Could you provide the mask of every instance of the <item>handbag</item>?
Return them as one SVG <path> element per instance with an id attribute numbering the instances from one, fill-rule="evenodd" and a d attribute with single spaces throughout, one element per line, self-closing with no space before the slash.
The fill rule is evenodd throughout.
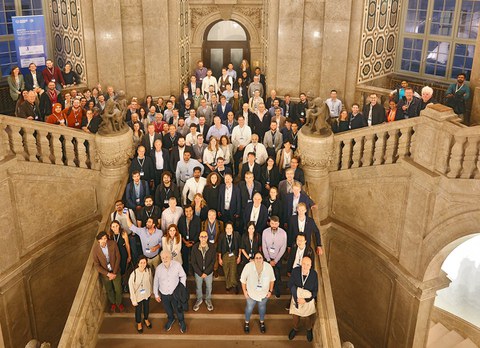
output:
<path id="1" fill-rule="evenodd" d="M 294 299 L 292 296 L 289 312 L 290 314 L 295 315 L 302 317 L 307 317 L 317 312 L 316 311 L 315 300 L 312 300 L 303 304 L 298 304 L 298 309 L 295 303 Z M 308 290 L 298 287 L 297 290 L 297 298 L 312 298 L 312 293 Z"/>

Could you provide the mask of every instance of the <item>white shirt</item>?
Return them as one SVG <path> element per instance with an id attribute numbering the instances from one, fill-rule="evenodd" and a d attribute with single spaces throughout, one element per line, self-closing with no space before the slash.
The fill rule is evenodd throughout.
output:
<path id="1" fill-rule="evenodd" d="M 198 182 L 196 181 L 194 177 L 192 177 L 187 180 L 186 180 L 182 193 L 182 197 L 184 205 L 187 204 L 187 197 L 192 202 L 196 193 L 203 193 L 203 190 L 206 184 L 206 178 L 200 177 Z"/>
<path id="2" fill-rule="evenodd" d="M 189 117 L 185 120 L 185 125 L 188 127 L 190 127 L 191 124 L 194 123 L 198 126 L 199 120 L 196 116 L 192 119 L 193 118 Z"/>
<path id="3" fill-rule="evenodd" d="M 298 224 L 299 232 L 303 233 L 305 230 L 306 218 L 305 216 L 305 219 L 302 221 L 299 216 L 298 220 Z"/>
<path id="4" fill-rule="evenodd" d="M 293 151 L 288 152 L 284 151 L 283 154 L 283 168 L 281 169 L 285 169 L 290 167 L 291 158 L 292 158 Z"/>
<path id="5" fill-rule="evenodd" d="M 299 267 L 301 266 L 301 262 L 306 248 L 300 249 L 301 248 L 297 248 L 296 255 L 294 261 L 293 268 Z"/>
<path id="6" fill-rule="evenodd" d="M 162 212 L 161 219 L 161 230 L 166 232 L 164 233 L 168 233 L 167 229 L 169 225 L 178 223 L 178 221 L 183 214 L 183 210 L 180 206 L 176 206 L 174 211 L 172 211 L 170 207 L 169 207 Z"/>
<path id="7" fill-rule="evenodd" d="M 325 102 L 329 108 L 331 118 L 338 118 L 342 110 L 342 102 L 338 99 L 333 100 L 332 98 L 328 98 Z"/>
<path id="8" fill-rule="evenodd" d="M 248 145 L 251 141 L 251 128 L 247 125 L 245 124 L 242 128 L 238 125 L 233 128 L 231 136 L 231 140 L 234 147 L 236 150 L 240 145 L 244 146 Z"/>
<path id="9" fill-rule="evenodd" d="M 294 194 L 293 199 L 293 206 L 292 215 L 297 215 L 297 206 L 299 202 L 300 195 L 297 197 L 296 198 Z"/>
<path id="10" fill-rule="evenodd" d="M 202 91 L 206 93 L 210 92 L 209 91 L 209 86 L 213 84 L 214 88 L 215 93 L 218 93 L 218 86 L 217 81 L 215 77 L 211 76 L 209 77 L 207 76 L 203 79 L 202 84 Z"/>
<path id="11" fill-rule="evenodd" d="M 256 267 L 254 262 L 249 262 L 244 268 L 241 275 L 240 279 L 241 283 L 246 284 L 246 289 L 248 293 L 249 297 L 256 301 L 260 301 L 264 299 L 269 291 L 271 282 L 275 281 L 275 277 L 274 272 L 272 266 L 268 263 L 264 261 L 263 264 L 263 268 L 259 275 L 258 271 L 257 273 Z"/>
<path id="12" fill-rule="evenodd" d="M 222 149 L 220 148 L 217 149 L 219 150 L 213 150 L 213 151 L 208 148 L 207 147 L 204 151 L 203 156 L 203 163 L 213 165 L 211 164 L 216 164 L 217 158 L 221 157 L 224 158 L 224 154 Z"/>
<path id="13" fill-rule="evenodd" d="M 156 169 L 158 170 L 162 170 L 164 167 L 164 162 L 163 153 L 160 149 L 160 151 L 155 151 L 155 159 Z"/>
<path id="14" fill-rule="evenodd" d="M 186 145 L 191 146 L 196 145 L 197 143 L 197 137 L 199 133 L 197 131 L 195 134 L 189 133 L 186 136 Z"/>
<path id="15" fill-rule="evenodd" d="M 251 213 L 250 217 L 250 220 L 248 221 L 254 221 L 256 225 L 258 219 L 261 205 L 260 205 L 257 207 L 256 208 L 253 204 Z"/>
<path id="16" fill-rule="evenodd" d="M 32 73 L 33 83 L 33 87 L 35 88 L 39 87 L 39 84 L 38 83 L 36 71 L 34 72 L 36 73 Z"/>
<path id="17" fill-rule="evenodd" d="M 258 144 L 249 143 L 245 148 L 243 159 L 243 163 L 247 162 L 248 153 L 250 152 L 254 152 L 256 153 L 256 157 L 255 162 L 259 164 L 259 165 L 263 165 L 266 161 L 268 157 L 268 155 L 267 151 L 265 147 L 262 143 L 256 143 Z"/>
<path id="18" fill-rule="evenodd" d="M 229 210 L 230 208 L 231 199 L 233 190 L 233 183 L 229 188 L 226 184 L 225 189 L 225 201 L 224 208 L 225 210 Z"/>

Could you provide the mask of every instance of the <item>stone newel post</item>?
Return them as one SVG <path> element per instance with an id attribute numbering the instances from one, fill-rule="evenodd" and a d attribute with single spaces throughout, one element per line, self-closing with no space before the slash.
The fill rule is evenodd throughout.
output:
<path id="1" fill-rule="evenodd" d="M 130 128 L 125 128 L 120 132 L 104 135 L 97 133 L 95 139 L 97 152 L 96 157 L 101 163 L 101 176 L 98 196 L 99 198 L 99 207 L 106 217 L 109 213 L 112 209 L 112 200 L 111 202 L 112 191 L 118 197 L 124 188 L 122 184 L 127 178 L 130 159 L 134 154 L 132 131 Z"/>
<path id="2" fill-rule="evenodd" d="M 334 151 L 334 139 L 333 134 L 326 136 L 313 135 L 304 128 L 299 132 L 298 144 L 303 168 L 305 175 L 307 189 L 310 195 L 318 207 L 317 212 L 314 212 L 319 221 L 325 220 L 329 214 L 329 181 L 328 168 L 332 160 Z"/>

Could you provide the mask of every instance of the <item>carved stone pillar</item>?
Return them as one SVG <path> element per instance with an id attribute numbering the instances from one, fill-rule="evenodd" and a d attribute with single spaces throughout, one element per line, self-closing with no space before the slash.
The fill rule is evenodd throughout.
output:
<path id="1" fill-rule="evenodd" d="M 101 163 L 100 188 L 98 195 L 99 202 L 99 206 L 105 217 L 112 208 L 111 196 L 112 198 L 112 191 L 119 191 L 124 189 L 122 182 L 127 178 L 130 159 L 134 155 L 132 132 L 131 128 L 125 128 L 122 132 L 105 135 L 97 133 L 95 137 L 96 148 L 97 152 L 95 158 Z"/>
<path id="2" fill-rule="evenodd" d="M 317 205 L 318 209 L 314 212 L 321 221 L 327 218 L 329 214 L 329 181 L 328 168 L 333 158 L 334 152 L 334 140 L 333 133 L 326 137 L 308 134 L 305 128 L 302 128 L 299 134 L 298 142 L 302 165 L 305 175 L 306 184 L 309 194 Z"/>

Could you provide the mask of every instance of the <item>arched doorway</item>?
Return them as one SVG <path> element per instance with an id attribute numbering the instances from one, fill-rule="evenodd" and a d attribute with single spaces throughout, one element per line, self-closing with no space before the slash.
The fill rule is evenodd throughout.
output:
<path id="1" fill-rule="evenodd" d="M 213 75 L 217 77 L 221 75 L 221 68 L 232 62 L 236 69 L 244 58 L 250 61 L 249 35 L 245 28 L 237 22 L 232 20 L 226 21 L 220 21 L 213 23 L 205 30 L 202 58 L 206 66 L 212 69 Z"/>

